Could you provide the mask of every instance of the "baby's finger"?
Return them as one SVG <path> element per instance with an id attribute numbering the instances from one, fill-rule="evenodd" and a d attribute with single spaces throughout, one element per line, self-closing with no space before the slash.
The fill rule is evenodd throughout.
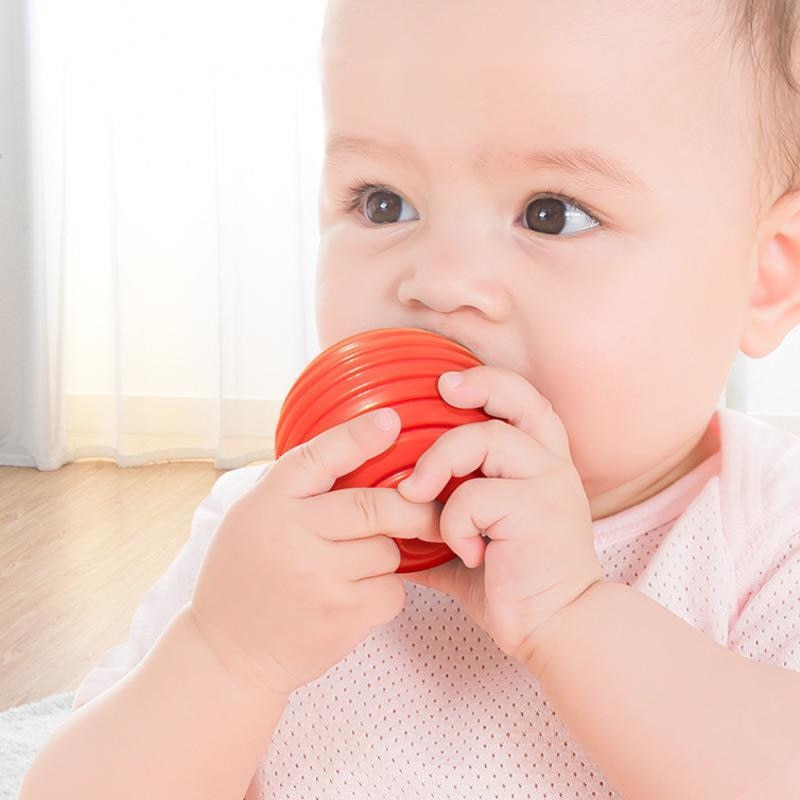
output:
<path id="1" fill-rule="evenodd" d="M 518 516 L 520 505 L 528 499 L 525 489 L 529 484 L 522 480 L 511 480 L 496 478 L 481 478 L 468 481 L 458 486 L 449 499 L 441 514 L 440 526 L 443 539 L 451 550 L 459 556 L 466 566 L 473 567 L 480 565 L 487 543 L 483 538 L 499 541 L 511 538 L 515 527 L 508 523 Z"/>
<path id="2" fill-rule="evenodd" d="M 554 456 L 532 437 L 503 421 L 495 420 L 461 425 L 445 432 L 419 457 L 411 474 L 398 485 L 398 491 L 409 500 L 424 501 L 437 497 L 452 478 L 465 476 L 479 468 L 486 477 L 515 478 L 528 478 L 550 469 L 554 461 Z"/>
<path id="3" fill-rule="evenodd" d="M 381 534 L 395 538 L 410 539 L 417 538 L 431 542 L 443 542 L 438 525 L 443 505 L 436 501 L 417 503 L 405 499 L 395 489 L 387 487 L 356 487 L 336 490 L 305 500 L 305 504 L 316 521 L 318 536 L 331 541 L 361 539 Z"/>
<path id="4" fill-rule="evenodd" d="M 390 446 L 400 431 L 399 415 L 391 408 L 382 408 L 359 416 L 324 431 L 307 441 L 286 452 L 273 464 L 266 477 L 269 486 L 287 497 L 302 498 L 318 495 L 328 491 L 338 478 L 349 473 Z M 388 429 L 378 426 L 382 419 L 390 424 Z M 384 419 L 388 412 L 388 420 Z"/>
<path id="5" fill-rule="evenodd" d="M 541 394 L 525 377 L 509 369 L 488 365 L 481 365 L 461 371 L 462 382 L 454 387 L 441 376 L 438 385 L 443 398 L 450 404 L 461 408 L 482 407 L 487 414 L 503 420 L 532 437 L 551 453 L 560 457 L 570 457 L 569 438 L 563 422 L 555 412 L 549 400 Z"/>

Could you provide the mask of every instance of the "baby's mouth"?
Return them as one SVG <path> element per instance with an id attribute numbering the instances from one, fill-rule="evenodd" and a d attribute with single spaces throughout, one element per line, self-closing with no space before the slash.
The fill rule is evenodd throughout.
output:
<path id="1" fill-rule="evenodd" d="M 422 326 L 417 326 L 420 330 L 424 330 L 447 338 L 457 343 L 471 352 L 484 364 L 490 363 L 482 357 L 478 348 L 474 345 L 448 332 Z"/>

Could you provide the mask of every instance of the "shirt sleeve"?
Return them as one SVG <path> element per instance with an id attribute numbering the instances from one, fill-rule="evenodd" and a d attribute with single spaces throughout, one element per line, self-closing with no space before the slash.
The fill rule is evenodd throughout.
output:
<path id="1" fill-rule="evenodd" d="M 109 688 L 138 664 L 150 649 L 179 610 L 190 601 L 196 580 L 212 536 L 224 515 L 237 499 L 252 487 L 269 467 L 271 463 L 266 465 L 253 465 L 227 471 L 216 480 L 210 492 L 200 503 L 193 515 L 189 537 L 171 564 L 143 596 L 133 616 L 127 640 L 107 650 L 86 675 L 73 696 L 72 710 Z"/>
<path id="2" fill-rule="evenodd" d="M 729 648 L 753 660 L 800 672 L 800 530 L 792 534 L 776 555 L 757 571 L 757 576 L 750 588 L 741 610 L 730 629 L 729 636 Z"/>

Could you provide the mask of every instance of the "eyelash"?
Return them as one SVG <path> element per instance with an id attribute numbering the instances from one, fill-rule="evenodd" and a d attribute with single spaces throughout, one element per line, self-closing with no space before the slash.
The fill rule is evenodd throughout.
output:
<path id="1" fill-rule="evenodd" d="M 340 209 L 346 213 L 351 213 L 357 211 L 368 191 L 377 190 L 389 192 L 402 197 L 400 193 L 383 184 L 360 180 L 346 188 L 340 196 Z M 564 201 L 580 209 L 598 223 L 597 227 L 607 227 L 604 218 L 593 210 L 575 198 L 561 191 L 547 189 L 538 193 L 528 201 L 528 204 L 534 200 L 544 196 L 551 197 Z M 548 234 L 539 234 L 551 238 L 572 238 L 575 234 L 564 237 L 558 237 Z M 366 227 L 380 227 L 368 220 L 363 223 Z M 588 229 L 584 234 L 593 229 Z M 535 230 L 530 233 L 537 233 Z"/>

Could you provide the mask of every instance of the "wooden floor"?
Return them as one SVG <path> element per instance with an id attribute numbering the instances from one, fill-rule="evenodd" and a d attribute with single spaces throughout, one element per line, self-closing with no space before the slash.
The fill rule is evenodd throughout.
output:
<path id="1" fill-rule="evenodd" d="M 110 460 L 81 460 L 52 471 L 23 468 L 0 467 L 0 711 L 53 694 L 76 689 L 90 667 L 110 647 L 126 639 L 132 616 L 143 594 L 172 561 L 189 534 L 192 513 L 222 472 L 209 461 L 179 461 L 140 467 L 120 468 Z"/>

